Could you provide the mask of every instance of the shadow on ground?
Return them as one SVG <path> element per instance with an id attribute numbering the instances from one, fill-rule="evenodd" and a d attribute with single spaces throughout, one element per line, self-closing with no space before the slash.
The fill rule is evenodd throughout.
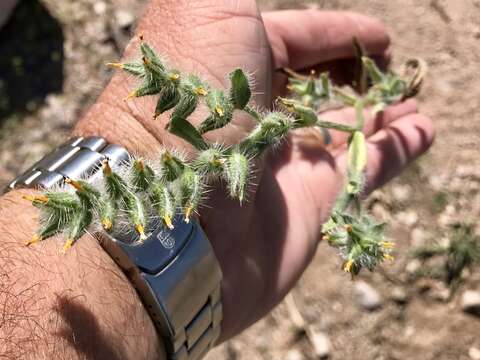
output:
<path id="1" fill-rule="evenodd" d="M 2 120 L 16 113 L 21 113 L 33 111 L 42 103 L 48 94 L 62 91 L 63 81 L 63 62 L 64 58 L 63 45 L 64 38 L 60 24 L 38 0 L 23 0 L 16 8 L 7 24 L 0 31 L 0 126 Z"/>

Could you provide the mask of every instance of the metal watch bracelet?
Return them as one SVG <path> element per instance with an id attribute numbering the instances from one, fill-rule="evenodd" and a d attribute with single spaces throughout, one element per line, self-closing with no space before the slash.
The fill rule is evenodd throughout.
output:
<path id="1" fill-rule="evenodd" d="M 176 219 L 174 230 L 155 229 L 141 245 L 125 242 L 107 235 L 101 243 L 104 248 L 123 270 L 132 282 L 164 341 L 169 359 L 194 360 L 202 358 L 214 344 L 220 333 L 220 325 L 222 317 L 221 292 L 220 286 L 222 275 L 219 265 L 209 242 L 198 223 L 192 220 L 189 224 L 180 219 Z M 102 161 L 107 158 L 112 163 L 128 161 L 130 157 L 127 151 L 121 146 L 108 144 L 102 137 L 79 137 L 71 139 L 31 167 L 22 175 L 11 182 L 6 190 L 25 187 L 47 189 L 62 182 L 67 178 L 77 179 L 94 176 Z"/>

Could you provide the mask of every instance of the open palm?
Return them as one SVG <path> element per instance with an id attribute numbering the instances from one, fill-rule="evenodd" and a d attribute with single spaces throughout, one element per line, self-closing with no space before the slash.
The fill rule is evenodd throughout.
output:
<path id="1" fill-rule="evenodd" d="M 332 132 L 333 144 L 327 149 L 311 134 L 293 134 L 288 141 L 264 158 L 255 173 L 255 186 L 242 206 L 227 197 L 221 186 L 211 192 L 207 205 L 202 210 L 200 220 L 213 246 L 223 271 L 224 317 L 222 339 L 230 338 L 264 315 L 283 298 L 299 278 L 313 256 L 321 234 L 321 226 L 328 216 L 331 207 L 343 184 L 346 160 L 346 135 Z M 276 69 L 289 67 L 299 70 L 313 67 L 338 72 L 345 60 L 353 56 L 351 40 L 354 35 L 363 43 L 369 54 L 382 58 L 387 56 L 389 39 L 382 25 L 370 18 L 350 13 L 307 11 L 286 11 L 260 14 L 254 0 L 231 1 L 227 0 L 169 1 L 154 0 L 138 30 L 159 52 L 166 55 L 170 63 L 181 70 L 198 73 L 214 86 L 226 86 L 226 73 L 239 66 L 253 73 L 255 80 L 255 101 L 258 106 L 269 108 L 275 95 L 282 93 L 286 79 Z M 112 142 L 122 143 L 131 150 L 153 156 L 160 145 L 186 147 L 184 143 L 166 133 L 165 126 L 167 119 L 151 120 L 156 100 L 148 98 L 125 103 L 121 100 L 135 84 L 122 74 L 114 77 L 94 108 L 77 124 L 76 133 L 104 135 Z M 390 108 L 377 119 L 368 118 L 365 131 L 368 137 L 369 163 L 367 174 L 367 191 L 379 186 L 402 170 L 409 162 L 428 148 L 433 139 L 433 130 L 429 119 L 417 113 L 416 104 L 410 101 Z M 230 143 L 239 141 L 253 125 L 252 120 L 239 115 L 228 128 L 211 133 L 209 140 Z M 353 113 L 346 109 L 327 113 L 322 116 L 338 122 L 353 122 Z M 126 58 L 136 55 L 135 39 L 126 51 Z"/>

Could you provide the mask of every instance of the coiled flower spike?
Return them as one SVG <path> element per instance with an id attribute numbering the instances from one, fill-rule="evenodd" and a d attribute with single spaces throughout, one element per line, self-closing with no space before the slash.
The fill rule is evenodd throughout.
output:
<path id="1" fill-rule="evenodd" d="M 197 151 L 188 161 L 175 154 L 174 149 L 164 149 L 153 162 L 161 166 L 150 166 L 142 159 L 132 159 L 131 164 L 123 164 L 113 170 L 107 160 L 103 165 L 103 178 L 100 186 L 91 185 L 81 179 L 66 181 L 76 189 L 74 194 L 59 190 L 28 198 L 41 212 L 42 225 L 30 243 L 49 237 L 64 230 L 68 239 L 64 249 L 69 247 L 97 220 L 104 230 L 115 234 L 117 220 L 125 215 L 130 226 L 134 228 L 141 241 L 145 240 L 151 225 L 160 223 L 172 229 L 174 217 L 182 214 L 186 222 L 190 221 L 192 213 L 200 206 L 207 185 L 216 185 L 218 179 L 226 181 L 229 195 L 242 202 L 247 198 L 253 165 L 256 159 L 285 140 L 290 134 L 298 129 L 311 128 L 321 130 L 328 145 L 330 129 L 350 134 L 348 145 L 348 168 L 345 185 L 336 202 L 331 217 L 323 226 L 324 238 L 340 252 L 344 271 L 356 274 L 364 267 L 370 270 L 385 260 L 390 260 L 393 243 L 384 240 L 384 225 L 376 223 L 362 209 L 360 195 L 365 185 L 365 171 L 368 162 L 366 141 L 363 133 L 365 108 L 370 107 L 374 114 L 386 106 L 417 94 L 425 69 L 418 70 L 410 82 L 391 72 L 382 72 L 373 61 L 357 51 L 359 63 L 363 64 L 361 85 L 373 85 L 356 93 L 354 89 L 339 88 L 330 80 L 327 73 L 317 75 L 313 70 L 307 77 L 288 70 L 290 96 L 276 99 L 281 111 L 260 112 L 251 105 L 252 82 L 242 69 L 234 69 L 229 75 L 229 89 L 213 88 L 204 80 L 194 74 L 186 74 L 169 66 L 141 36 L 139 60 L 127 63 L 110 63 L 109 66 L 122 70 L 139 79 L 139 86 L 126 97 L 159 96 L 153 118 L 170 111 L 167 130 L 192 145 Z M 252 117 L 257 125 L 237 144 L 221 145 L 208 143 L 203 136 L 209 132 L 229 126 L 236 112 L 242 112 Z M 318 116 L 319 111 L 330 103 L 354 107 L 357 119 L 354 126 L 327 121 Z M 208 111 L 207 117 L 195 125 L 188 119 L 201 106 Z M 356 42 L 356 49 L 361 48 Z"/>

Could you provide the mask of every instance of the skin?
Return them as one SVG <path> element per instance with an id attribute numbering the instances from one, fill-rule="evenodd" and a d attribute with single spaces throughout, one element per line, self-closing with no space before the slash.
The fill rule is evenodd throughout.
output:
<path id="1" fill-rule="evenodd" d="M 14 354 L 21 349 L 26 358 L 48 358 L 55 354 L 68 358 L 162 358 L 164 354 L 150 319 L 129 282 L 92 236 L 85 236 L 64 256 L 59 256 L 60 242 L 50 240 L 27 250 L 23 246 L 36 228 L 37 211 L 20 199 L 22 192 L 14 191 L 0 198 L 0 274 L 8 280 L 1 283 L 0 303 L 6 304 L 7 326 L 0 326 L 0 339 L 9 339 L 7 345 L 0 345 L 0 354 Z M 321 228 L 343 183 L 346 163 L 346 135 L 332 131 L 333 145 L 326 150 L 314 134 L 302 132 L 296 134 L 260 162 L 255 172 L 256 187 L 252 187 L 247 200 L 242 206 L 225 196 L 224 188 L 211 191 L 207 205 L 200 211 L 200 219 L 223 269 L 224 279 L 222 291 L 224 311 L 221 340 L 229 339 L 268 313 L 294 285 L 314 256 L 321 233 Z M 260 14 L 255 1 L 209 0 L 152 0 L 138 28 L 140 34 L 182 72 L 195 72 L 205 78 L 214 86 L 226 86 L 225 74 L 239 66 L 254 73 L 257 105 L 269 108 L 275 95 L 282 93 L 286 79 L 275 70 L 285 66 L 300 70 L 313 67 L 338 71 L 340 63 L 352 56 L 351 38 L 356 35 L 371 55 L 385 61 L 389 53 L 389 38 L 384 28 L 378 21 L 357 14 L 313 11 L 291 11 Z M 152 121 L 156 98 L 144 98 L 126 102 L 122 101 L 136 84 L 135 80 L 119 72 L 115 75 L 97 102 L 79 121 L 74 131 L 75 135 L 100 135 L 137 153 L 153 157 L 161 146 L 172 146 L 190 151 L 190 147 L 165 131 L 166 117 Z M 374 120 L 369 115 L 366 128 L 369 161 L 366 193 L 391 179 L 431 145 L 434 135 L 431 120 L 418 113 L 415 101 L 409 101 L 390 108 Z M 209 134 L 209 140 L 219 139 L 229 144 L 242 138 L 254 123 L 249 119 L 238 115 L 231 126 Z M 342 109 L 323 114 L 326 119 L 348 123 L 353 123 L 353 111 Z M 125 58 L 130 59 L 137 54 L 138 40 L 134 39 L 126 49 Z M 199 122 L 202 116 L 196 116 L 192 122 Z"/>

